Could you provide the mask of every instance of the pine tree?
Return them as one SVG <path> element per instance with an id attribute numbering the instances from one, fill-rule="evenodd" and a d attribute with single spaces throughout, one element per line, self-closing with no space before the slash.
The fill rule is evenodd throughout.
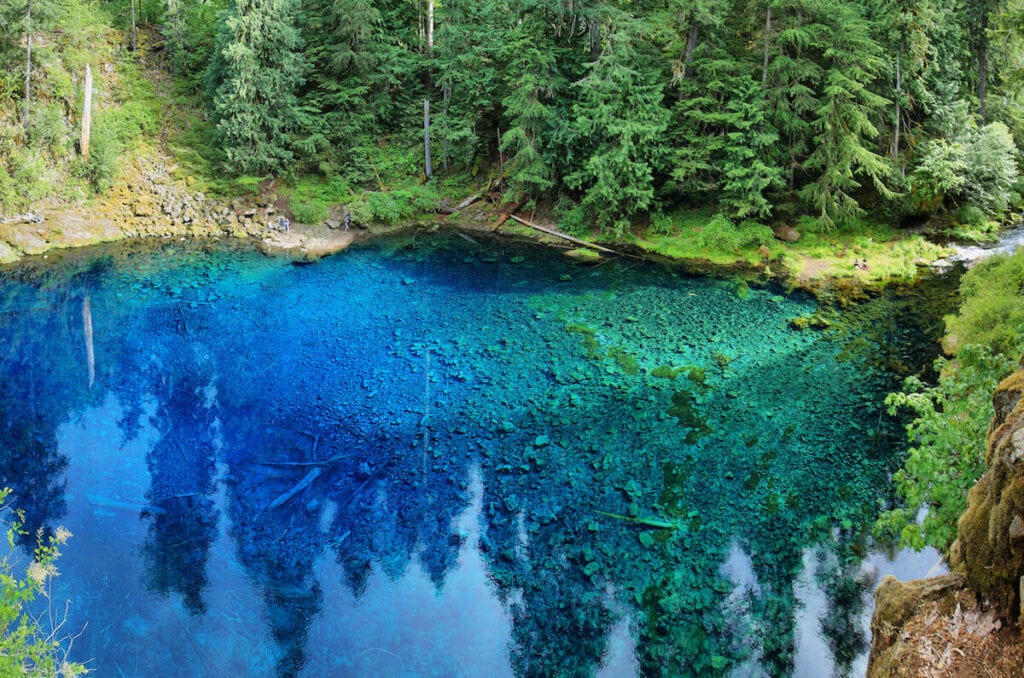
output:
<path id="1" fill-rule="evenodd" d="M 657 73 L 645 68 L 635 47 L 643 34 L 642 27 L 630 17 L 619 15 L 606 25 L 600 55 L 590 66 L 588 75 L 575 84 L 579 94 L 572 108 L 574 118 L 568 139 L 570 147 L 577 149 L 569 158 L 576 168 L 565 176 L 566 185 L 582 192 L 581 206 L 588 217 L 604 232 L 620 236 L 630 228 L 630 221 L 654 206 L 655 172 L 663 167 L 668 150 L 665 137 L 669 115 L 663 104 L 663 85 L 657 78 Z"/>
<path id="2" fill-rule="evenodd" d="M 706 201 L 710 191 L 732 215 L 741 218 L 770 216 L 771 206 L 764 194 L 766 190 L 780 182 L 782 173 L 776 149 L 778 134 L 768 121 L 763 87 L 754 80 L 751 66 L 729 52 L 723 42 L 711 34 L 706 36 L 703 45 L 697 49 L 684 78 L 674 68 L 677 97 L 673 112 L 673 161 L 672 175 L 682 190 L 696 201 Z"/>
<path id="3" fill-rule="evenodd" d="M 874 149 L 879 133 L 872 119 L 891 102 L 868 89 L 882 67 L 881 51 L 878 44 L 870 35 L 867 24 L 856 5 L 840 2 L 815 5 L 824 15 L 820 18 L 823 24 L 827 22 L 827 46 L 822 53 L 826 65 L 821 99 L 812 125 L 815 131 L 814 149 L 804 163 L 804 169 L 818 172 L 817 178 L 802 191 L 803 198 L 818 212 L 821 224 L 828 228 L 847 221 L 863 212 L 854 194 L 862 185 L 861 180 L 866 178 L 871 180 L 876 191 L 885 198 L 896 196 L 885 184 L 892 168 Z"/>
<path id="4" fill-rule="evenodd" d="M 279 171 L 293 158 L 291 137 L 297 127 L 299 103 L 295 93 L 302 79 L 302 61 L 299 53 L 300 39 L 294 24 L 297 6 L 295 0 L 238 0 L 224 19 L 219 48 L 211 73 L 214 82 L 213 113 L 217 123 L 217 134 L 232 169 L 246 173 L 263 173 Z"/>
<path id="5" fill-rule="evenodd" d="M 517 24 L 508 41 L 509 61 L 504 89 L 508 93 L 502 100 L 505 113 L 509 120 L 500 142 L 501 151 L 510 155 L 504 167 L 509 186 L 509 197 L 514 200 L 536 199 L 546 194 L 555 185 L 555 167 L 546 144 L 554 127 L 553 111 L 547 103 L 561 93 L 564 83 L 558 72 L 556 60 L 559 53 L 544 33 L 545 22 L 535 15 L 527 15 Z"/>

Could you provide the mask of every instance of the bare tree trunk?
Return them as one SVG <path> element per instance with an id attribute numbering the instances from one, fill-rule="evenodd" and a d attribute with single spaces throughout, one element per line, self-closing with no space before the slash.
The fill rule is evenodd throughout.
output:
<path id="1" fill-rule="evenodd" d="M 600 56 L 601 52 L 601 31 L 600 20 L 597 16 L 589 18 L 588 24 L 591 58 L 592 61 L 596 61 Z"/>
<path id="2" fill-rule="evenodd" d="M 136 19 L 135 0 L 131 0 L 131 14 L 132 36 L 132 50 L 133 52 L 137 51 L 137 28 Z"/>
<path id="3" fill-rule="evenodd" d="M 433 45 L 434 41 L 433 37 L 434 29 L 434 0 L 428 0 L 427 7 L 427 24 L 426 28 L 427 34 L 427 49 L 426 53 L 428 57 L 432 56 Z"/>
<path id="4" fill-rule="evenodd" d="M 83 328 L 87 361 L 88 387 L 90 391 L 93 386 L 95 378 L 95 359 L 93 339 L 93 330 L 91 308 L 89 295 L 85 295 L 82 308 Z"/>
<path id="5" fill-rule="evenodd" d="M 987 73 L 987 37 L 979 47 L 978 54 L 978 86 L 979 114 L 983 125 L 986 121 L 986 117 L 987 113 L 986 108 Z M 983 31 L 987 31 L 988 20 L 986 15 L 983 25 Z"/>
<path id="6" fill-rule="evenodd" d="M 685 78 L 688 65 L 692 63 L 694 58 L 694 53 L 699 36 L 699 27 L 695 20 L 691 25 L 688 32 L 687 44 L 685 49 L 684 60 L 682 68 L 682 78 Z"/>
<path id="7" fill-rule="evenodd" d="M 503 178 L 504 175 L 504 161 L 503 154 L 501 148 L 501 134 L 500 125 L 496 129 L 497 134 L 499 162 L 500 173 Z"/>
<path id="8" fill-rule="evenodd" d="M 26 60 L 24 82 L 24 100 L 23 123 L 26 140 L 29 136 L 30 130 L 30 110 L 31 98 L 30 94 L 31 68 L 32 32 L 31 19 L 31 0 L 27 0 L 25 17 L 26 23 Z"/>
<path id="9" fill-rule="evenodd" d="M 424 99 L 424 135 L 425 157 L 425 175 L 428 180 L 432 177 L 430 139 L 430 104 L 429 99 Z"/>
<path id="10" fill-rule="evenodd" d="M 767 86 L 768 78 L 768 72 L 770 48 L 771 20 L 771 5 L 769 4 L 766 10 L 766 20 L 764 34 L 764 52 L 763 57 L 762 80 L 763 86 Z"/>
<path id="11" fill-rule="evenodd" d="M 82 118 L 80 146 L 83 162 L 88 162 L 89 154 L 91 123 L 91 103 L 93 84 L 92 74 L 90 65 L 86 64 Z"/>
<path id="12" fill-rule="evenodd" d="M 902 85 L 901 78 L 901 66 L 902 44 L 897 54 L 895 71 L 896 81 L 895 85 L 896 99 L 894 110 L 894 114 L 893 129 L 890 144 L 890 158 L 895 163 L 898 158 L 900 144 L 901 122 L 902 112 L 899 100 Z"/>

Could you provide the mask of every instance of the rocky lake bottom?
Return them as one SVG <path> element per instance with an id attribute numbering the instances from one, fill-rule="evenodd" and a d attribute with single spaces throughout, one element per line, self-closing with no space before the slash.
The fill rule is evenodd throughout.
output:
<path id="1" fill-rule="evenodd" d="M 874 552 L 866 535 L 891 494 L 889 479 L 907 445 L 900 421 L 884 413 L 884 395 L 930 364 L 950 296 L 948 279 L 886 292 L 819 321 L 814 299 L 735 279 L 698 277 L 629 258 L 583 266 L 540 246 L 477 238 L 408 235 L 381 240 L 314 263 L 296 262 L 217 242 L 127 242 L 28 259 L 0 271 L 0 482 L 14 489 L 13 504 L 25 511 L 30 534 L 64 525 L 74 534 L 59 561 L 50 607 L 69 616 L 63 630 L 75 636 L 71 654 L 102 676 L 844 675 L 864 672 L 871 588 L 882 571 L 923 577 L 938 556 Z"/>

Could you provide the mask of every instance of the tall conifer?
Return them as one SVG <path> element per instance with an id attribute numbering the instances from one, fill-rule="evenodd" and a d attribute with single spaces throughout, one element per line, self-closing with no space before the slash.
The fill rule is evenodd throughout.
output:
<path id="1" fill-rule="evenodd" d="M 280 172 L 292 158 L 292 134 L 297 130 L 298 104 L 296 90 L 302 79 L 302 60 L 299 52 L 300 38 L 294 24 L 297 7 L 297 0 L 237 0 L 224 19 L 221 41 L 212 75 L 215 88 L 213 111 L 217 124 L 217 133 L 231 167 L 245 173 Z"/>

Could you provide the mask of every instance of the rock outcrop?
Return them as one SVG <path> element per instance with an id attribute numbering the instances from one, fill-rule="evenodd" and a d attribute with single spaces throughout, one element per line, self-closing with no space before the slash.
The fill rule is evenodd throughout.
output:
<path id="1" fill-rule="evenodd" d="M 872 621 L 872 648 L 869 666 L 869 676 L 968 675 L 1024 676 L 1024 639 L 1021 634 L 1022 604 L 1024 597 L 1024 369 L 1008 377 L 997 388 L 993 397 L 995 414 L 987 436 L 987 471 L 969 493 L 967 509 L 959 521 L 958 538 L 949 552 L 953 575 L 905 583 L 888 576 L 876 590 L 876 608 Z"/>
<path id="2" fill-rule="evenodd" d="M 86 206 L 51 209 L 32 219 L 10 219 L 0 223 L 0 263 L 13 262 L 23 256 L 41 254 L 51 249 L 74 247 L 129 238 L 161 237 L 234 238 L 250 238 L 257 241 L 264 250 L 315 259 L 348 247 L 358 237 L 350 230 L 333 230 L 326 224 L 310 225 L 296 224 L 286 229 L 282 225 L 286 204 L 270 191 L 263 191 L 246 199 L 218 200 L 193 190 L 174 178 L 168 168 L 169 159 L 139 157 L 109 193 Z"/>

